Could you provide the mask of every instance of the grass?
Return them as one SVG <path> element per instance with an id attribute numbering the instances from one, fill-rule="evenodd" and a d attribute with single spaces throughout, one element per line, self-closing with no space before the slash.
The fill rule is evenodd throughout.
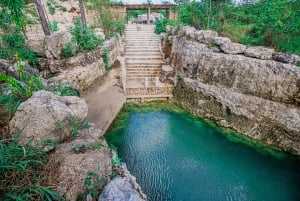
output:
<path id="1" fill-rule="evenodd" d="M 54 186 L 50 185 L 47 185 L 47 178 L 45 177 L 44 166 L 47 162 L 47 154 L 42 150 L 37 147 L 29 145 L 31 144 L 21 145 L 19 143 L 18 138 L 10 138 L 12 139 L 1 140 L 0 143 L 0 194 L 4 195 L 4 201 L 17 200 L 44 200 L 48 201 L 55 200 L 63 200 L 63 198 L 59 195 L 53 191 Z"/>

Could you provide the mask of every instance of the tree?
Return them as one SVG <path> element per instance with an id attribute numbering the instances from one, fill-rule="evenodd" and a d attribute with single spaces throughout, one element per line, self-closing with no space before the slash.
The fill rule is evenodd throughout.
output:
<path id="1" fill-rule="evenodd" d="M 83 2 L 82 0 L 79 0 L 79 6 L 81 15 L 81 19 L 82 23 L 84 26 L 85 28 L 87 25 L 85 13 Z"/>
<path id="2" fill-rule="evenodd" d="M 39 15 L 39 17 L 43 30 L 43 31 L 46 36 L 52 35 L 51 34 L 49 27 L 48 21 L 47 21 L 46 17 L 41 0 L 35 0 L 34 2 Z"/>

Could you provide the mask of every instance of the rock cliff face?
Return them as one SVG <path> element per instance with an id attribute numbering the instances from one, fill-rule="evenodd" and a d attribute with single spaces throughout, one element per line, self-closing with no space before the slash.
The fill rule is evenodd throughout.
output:
<path id="1" fill-rule="evenodd" d="M 97 79 L 101 79 L 106 73 L 105 65 L 103 61 L 103 54 L 104 54 L 102 49 L 96 49 L 96 50 L 89 52 L 80 53 L 73 57 L 65 59 L 55 59 L 54 57 L 40 60 L 40 70 L 44 72 L 44 74 L 49 73 L 57 75 L 49 80 L 51 82 L 69 83 L 71 86 L 81 92 L 82 92 L 89 88 Z M 109 65 L 113 65 L 113 64 L 117 59 L 117 57 L 124 54 L 124 48 L 122 36 L 118 36 L 106 41 L 104 45 L 109 51 Z M 60 51 L 52 50 L 52 52 L 57 52 L 58 55 Z"/>
<path id="2" fill-rule="evenodd" d="M 239 44 L 233 43 L 228 38 L 218 37 L 213 31 L 210 36 L 208 31 L 202 31 L 211 42 L 203 42 L 202 37 L 195 37 L 200 34 L 196 29 L 194 34 L 190 33 L 192 29 L 184 28 L 190 31 L 179 30 L 180 36 L 162 36 L 162 44 L 172 45 L 171 52 L 166 52 L 166 55 L 170 55 L 169 60 L 176 70 L 177 76 L 181 78 L 175 89 L 175 98 L 179 100 L 184 107 L 199 116 L 215 120 L 218 124 L 232 128 L 261 143 L 270 145 L 278 149 L 299 155 L 300 151 L 300 68 L 294 65 L 276 61 L 278 53 L 274 53 L 273 49 L 261 47 L 252 47 L 246 48 Z M 297 59 L 296 55 L 291 56 Z M 181 33 L 188 33 L 188 35 Z"/>

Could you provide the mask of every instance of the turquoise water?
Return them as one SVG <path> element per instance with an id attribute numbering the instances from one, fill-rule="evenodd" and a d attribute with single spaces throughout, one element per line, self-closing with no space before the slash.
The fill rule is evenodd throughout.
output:
<path id="1" fill-rule="evenodd" d="M 111 129 L 106 136 L 109 143 L 117 147 L 119 154 L 123 161 L 127 163 L 128 168 L 137 179 L 150 201 L 247 201 L 300 201 L 300 160 L 289 156 L 279 158 L 242 143 L 233 141 L 222 135 L 220 130 L 198 119 L 193 118 L 189 114 L 164 111 L 141 112 L 134 110 L 129 115 L 115 123 L 120 125 Z"/>

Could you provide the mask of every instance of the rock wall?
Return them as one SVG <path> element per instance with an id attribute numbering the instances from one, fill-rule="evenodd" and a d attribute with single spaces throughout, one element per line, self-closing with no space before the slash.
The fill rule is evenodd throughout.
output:
<path id="1" fill-rule="evenodd" d="M 172 46 L 171 51 L 163 53 L 170 55 L 167 59 L 175 68 L 177 76 L 180 80 L 175 88 L 174 95 L 177 100 L 186 108 L 195 114 L 205 118 L 208 118 L 223 126 L 229 127 L 263 144 L 271 145 L 275 148 L 299 155 L 300 151 L 300 68 L 294 65 L 296 63 L 300 61 L 299 56 L 276 52 L 272 49 L 263 47 L 246 47 L 245 45 L 234 43 L 228 38 L 222 37 L 218 37 L 218 33 L 208 30 L 199 30 L 189 27 L 183 27 L 177 30 L 168 27 L 168 33 L 161 36 L 163 46 Z M 162 48 L 162 50 L 167 49 L 171 48 Z"/>
<path id="2" fill-rule="evenodd" d="M 90 52 L 84 52 L 80 53 L 73 57 L 65 59 L 46 58 L 40 59 L 40 69 L 45 76 L 48 72 L 57 76 L 49 79 L 50 82 L 68 83 L 74 88 L 81 92 L 82 92 L 89 88 L 97 79 L 101 79 L 107 72 L 105 65 L 103 61 L 103 49 L 97 49 Z M 124 49 L 123 40 L 121 36 L 117 36 L 104 42 L 104 47 L 108 48 L 109 52 L 109 64 L 112 65 L 114 64 L 119 56 L 124 54 Z M 57 52 L 56 50 L 52 52 Z"/>

